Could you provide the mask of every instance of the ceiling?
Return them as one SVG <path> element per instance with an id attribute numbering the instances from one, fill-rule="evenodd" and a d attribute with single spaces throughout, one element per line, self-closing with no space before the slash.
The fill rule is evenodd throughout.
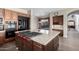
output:
<path id="1" fill-rule="evenodd" d="M 24 8 L 27 10 L 32 10 L 34 14 L 34 15 L 39 17 L 40 16 L 48 16 L 50 12 L 54 12 L 65 9 L 63 8 Z"/>
<path id="2" fill-rule="evenodd" d="M 79 16 L 79 10 L 75 10 L 77 11 L 74 11 L 68 14 L 68 16 L 74 14 L 78 14 Z"/>
<path id="3" fill-rule="evenodd" d="M 64 10 L 66 8 L 6 8 L 8 9 L 19 12 L 25 13 L 26 14 L 30 11 L 32 11 L 32 13 L 34 16 L 41 17 L 48 17 L 51 12 L 55 12 L 60 10 Z"/>

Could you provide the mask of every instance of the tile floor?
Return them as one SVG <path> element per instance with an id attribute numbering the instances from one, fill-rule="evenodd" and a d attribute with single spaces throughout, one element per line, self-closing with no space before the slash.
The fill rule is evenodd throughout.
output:
<path id="1" fill-rule="evenodd" d="M 15 41 L 11 42 L 5 44 L 1 46 L 0 47 L 0 51 L 18 51 L 15 44 Z"/>
<path id="2" fill-rule="evenodd" d="M 79 32 L 73 29 L 72 28 L 69 32 L 68 30 L 68 38 L 67 39 L 60 37 L 59 46 L 60 44 L 59 48 L 59 51 L 79 51 Z"/>

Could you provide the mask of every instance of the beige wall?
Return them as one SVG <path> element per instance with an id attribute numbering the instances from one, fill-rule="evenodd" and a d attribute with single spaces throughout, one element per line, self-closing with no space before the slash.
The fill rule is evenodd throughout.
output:
<path id="1" fill-rule="evenodd" d="M 33 31 L 37 31 L 38 29 L 38 18 L 34 15 L 34 11 L 32 9 L 31 12 L 31 17 L 30 26 L 30 30 Z"/>
<path id="2" fill-rule="evenodd" d="M 75 8 L 68 8 L 70 9 L 66 9 L 64 12 L 64 24 L 65 22 L 64 27 L 64 37 L 68 38 L 67 37 L 67 32 L 68 34 L 67 30 L 68 30 L 67 26 L 67 22 L 68 18 L 67 19 L 68 14 L 74 11 L 79 10 L 77 7 L 77 9 Z"/>
<path id="3" fill-rule="evenodd" d="M 79 32 L 79 15 L 75 15 L 75 23 L 76 21 L 75 25 L 75 29 Z"/>
<path id="4" fill-rule="evenodd" d="M 61 10 L 61 11 L 58 11 L 58 15 L 63 15 L 64 17 L 63 19 L 65 20 L 63 22 L 64 24 L 63 24 L 63 30 L 64 32 L 63 33 L 64 34 L 63 37 L 67 38 L 67 30 L 69 29 L 67 28 L 67 21 L 68 21 L 67 15 L 72 12 L 76 10 L 79 10 L 79 9 L 74 9 L 74 8 L 68 8 L 69 9 Z M 32 31 L 37 31 L 38 30 L 38 19 L 34 16 L 34 12 L 33 11 L 31 11 L 31 25 L 30 26 L 31 26 L 31 29 Z M 52 12 L 50 13 L 50 19 L 52 19 L 53 16 L 56 16 L 54 15 L 54 12 Z M 51 20 L 50 20 L 51 24 L 50 24 L 50 28 L 52 23 Z M 50 29 L 51 29 L 51 28 Z"/>
<path id="5" fill-rule="evenodd" d="M 64 19 L 63 24 L 64 22 L 63 28 L 63 32 L 64 30 L 63 35 L 64 33 L 63 37 L 67 38 L 67 29 L 68 31 L 67 24 L 67 19 L 68 21 L 67 15 L 72 12 L 78 10 L 79 10 L 78 8 L 68 8 L 64 10 L 58 11 L 58 15 L 63 15 L 64 17 Z M 55 16 L 53 11 L 52 14 L 53 15 Z"/>

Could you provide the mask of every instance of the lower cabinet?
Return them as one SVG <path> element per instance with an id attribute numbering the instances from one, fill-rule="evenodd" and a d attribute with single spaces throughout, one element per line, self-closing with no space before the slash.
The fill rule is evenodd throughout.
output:
<path id="1" fill-rule="evenodd" d="M 47 45 L 43 45 L 34 41 L 33 41 L 27 37 L 16 37 L 16 47 L 18 47 L 18 50 L 23 51 L 54 51 L 58 49 L 59 45 L 59 40 L 58 36 L 56 37 L 53 39 L 52 38 L 52 42 L 51 40 Z"/>
<path id="2" fill-rule="evenodd" d="M 0 36 L 0 44 L 1 46 L 4 42 L 4 37 L 2 36 Z"/>
<path id="3" fill-rule="evenodd" d="M 22 40 L 23 44 L 23 51 L 32 51 L 32 40 L 28 38 L 26 38 Z"/>
<path id="4" fill-rule="evenodd" d="M 43 45 L 40 44 L 36 42 L 33 42 L 33 50 L 36 51 L 42 51 L 43 49 Z"/>
<path id="5" fill-rule="evenodd" d="M 58 36 L 56 37 L 45 46 L 45 50 L 52 51 L 56 51 L 58 49 L 59 45 L 59 40 Z"/>
<path id="6" fill-rule="evenodd" d="M 0 45 L 2 45 L 4 43 L 5 35 L 4 33 L 0 33 Z"/>
<path id="7" fill-rule="evenodd" d="M 16 40 L 16 47 L 18 47 L 18 50 L 23 51 L 32 51 L 32 41 L 31 40 L 27 38 L 19 37 L 17 36 L 15 40 Z"/>
<path id="8" fill-rule="evenodd" d="M 23 47 L 22 43 L 19 37 L 18 36 L 15 38 L 16 42 L 16 47 L 19 48 L 17 49 L 21 51 Z"/>

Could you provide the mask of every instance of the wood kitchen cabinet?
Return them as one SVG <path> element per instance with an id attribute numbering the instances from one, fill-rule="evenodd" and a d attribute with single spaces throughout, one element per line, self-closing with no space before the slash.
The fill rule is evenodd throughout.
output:
<path id="1" fill-rule="evenodd" d="M 12 20 L 17 20 L 18 18 L 18 17 L 17 13 L 12 11 Z"/>
<path id="2" fill-rule="evenodd" d="M 17 49 L 21 51 L 23 47 L 23 46 L 22 42 L 18 36 L 14 39 L 16 40 L 16 47 L 19 48 Z"/>
<path id="3" fill-rule="evenodd" d="M 2 45 L 4 41 L 4 36 L 0 36 L 0 45 Z"/>
<path id="4" fill-rule="evenodd" d="M 43 45 L 36 42 L 33 42 L 33 51 L 53 51 L 58 49 L 59 45 L 59 40 L 58 36 L 56 37 L 46 45 Z"/>
<path id="5" fill-rule="evenodd" d="M 63 15 L 59 15 L 61 16 L 54 16 L 53 19 L 53 24 L 55 28 L 53 28 L 53 30 L 58 31 L 60 31 L 60 36 L 63 36 Z"/>
<path id="6" fill-rule="evenodd" d="M 11 11 L 9 10 L 5 10 L 5 20 L 11 20 Z"/>
<path id="7" fill-rule="evenodd" d="M 42 45 L 38 43 L 33 41 L 33 50 L 36 51 L 42 51 L 43 49 L 43 45 Z"/>
<path id="8" fill-rule="evenodd" d="M 23 47 L 22 48 L 23 51 L 32 51 L 32 40 L 31 39 L 27 37 L 23 37 L 23 39 L 21 39 Z"/>
<path id="9" fill-rule="evenodd" d="M 23 44 L 23 51 L 32 51 L 32 43 L 31 39 L 28 43 L 28 41 L 24 41 Z"/>
<path id="10" fill-rule="evenodd" d="M 43 47 L 45 47 L 45 51 L 49 50 L 47 51 L 53 51 L 58 49 L 59 45 L 59 40 L 58 36 L 56 37 L 46 45 Z"/>
<path id="11" fill-rule="evenodd" d="M 0 44 L 1 46 L 4 42 L 5 36 L 4 32 L 0 32 Z"/>
<path id="12" fill-rule="evenodd" d="M 8 10 L 5 9 L 5 20 L 17 20 L 17 16 L 18 16 L 16 12 Z"/>
<path id="13" fill-rule="evenodd" d="M 16 36 L 16 40 L 15 38 L 16 42 L 16 47 L 18 47 L 18 50 L 23 51 L 32 51 L 32 40 L 31 40 L 27 37 Z"/>
<path id="14" fill-rule="evenodd" d="M 54 16 L 53 19 L 53 24 L 56 25 L 63 25 L 63 15 L 59 16 Z"/>
<path id="15" fill-rule="evenodd" d="M 31 39 L 25 36 L 23 36 L 19 34 L 17 34 L 16 37 L 17 38 L 16 41 L 17 44 L 16 45 L 18 48 L 18 50 L 23 51 L 53 51 L 58 49 L 59 45 L 59 39 L 57 35 L 55 38 L 54 38 L 48 43 L 44 45 L 45 44 L 41 44 L 38 42 L 34 41 Z"/>

